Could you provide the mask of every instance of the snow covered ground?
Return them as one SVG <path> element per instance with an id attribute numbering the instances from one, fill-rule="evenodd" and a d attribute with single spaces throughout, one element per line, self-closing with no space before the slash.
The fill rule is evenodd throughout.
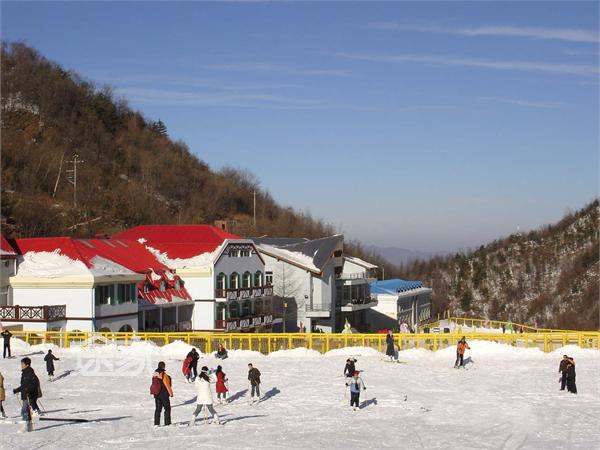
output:
<path id="1" fill-rule="evenodd" d="M 0 371 L 4 374 L 7 393 L 5 409 L 10 417 L 18 416 L 19 405 L 11 389 L 19 384 L 19 358 L 26 354 L 32 358 L 34 368 L 42 380 L 44 393 L 41 403 L 51 418 L 86 418 L 92 422 L 77 424 L 46 421 L 37 422 L 35 433 L 18 434 L 19 425 L 11 423 L 0 424 L 0 449 L 133 448 L 191 448 L 197 444 L 207 448 L 261 449 L 292 448 L 369 448 L 378 447 L 420 449 L 600 449 L 600 352 L 569 347 L 547 354 L 535 349 L 519 349 L 489 342 L 470 342 L 472 361 L 468 370 L 455 370 L 453 348 L 433 353 L 422 349 L 400 352 L 400 359 L 407 364 L 382 363 L 381 355 L 369 348 L 338 349 L 323 355 L 305 349 L 277 352 L 267 356 L 247 351 L 233 351 L 222 364 L 230 380 L 232 404 L 216 407 L 226 425 L 204 425 L 200 419 L 194 428 L 179 426 L 152 428 L 154 402 L 149 393 L 151 374 L 159 360 L 164 360 L 174 381 L 173 420 L 175 424 L 188 421 L 194 407 L 195 387 L 184 382 L 180 368 L 188 347 L 180 341 L 161 348 L 139 343 L 131 347 L 108 346 L 92 350 L 54 349 L 58 380 L 52 383 L 45 381 L 44 346 L 18 345 L 17 358 L 0 360 Z M 347 355 L 356 356 L 367 390 L 361 396 L 363 409 L 354 413 L 344 402 L 344 380 L 341 375 Z M 559 391 L 557 366 L 564 352 L 576 359 L 578 396 Z M 248 362 L 253 362 L 262 372 L 263 402 L 249 407 L 246 376 Z M 198 366 L 216 367 L 217 361 L 211 356 L 203 356 Z"/>

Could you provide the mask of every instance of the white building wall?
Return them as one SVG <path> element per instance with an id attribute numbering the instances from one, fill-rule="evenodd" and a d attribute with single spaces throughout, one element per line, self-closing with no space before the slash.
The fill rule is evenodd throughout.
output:
<path id="1" fill-rule="evenodd" d="M 16 271 L 16 259 L 2 259 L 0 262 L 0 306 L 12 306 L 12 289 L 9 282 L 9 278 L 15 275 Z"/>
<path id="2" fill-rule="evenodd" d="M 357 264 L 346 259 L 344 261 L 343 269 L 343 273 L 346 274 L 361 274 L 365 275 L 366 274 L 366 270 L 364 267 Z"/>

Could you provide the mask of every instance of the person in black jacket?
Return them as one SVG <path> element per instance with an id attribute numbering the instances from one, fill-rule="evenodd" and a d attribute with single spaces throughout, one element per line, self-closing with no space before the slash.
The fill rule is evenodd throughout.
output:
<path id="1" fill-rule="evenodd" d="M 561 373 L 561 377 L 559 380 L 560 384 L 561 382 L 561 386 L 560 390 L 565 390 L 565 388 L 567 380 L 567 373 L 568 357 L 567 355 L 563 355 L 563 359 L 561 361 L 559 365 L 559 373 Z"/>
<path id="2" fill-rule="evenodd" d="M 394 359 L 395 355 L 395 351 L 394 338 L 391 330 L 388 330 L 388 332 L 386 336 L 386 356 L 390 357 L 390 361 Z"/>
<path id="3" fill-rule="evenodd" d="M 7 352 L 10 359 L 12 357 L 11 353 L 10 342 L 10 338 L 12 337 L 12 333 L 8 330 L 4 330 L 1 334 L 3 338 L 4 342 L 3 349 L 3 358 L 7 358 L 6 357 Z"/>
<path id="4" fill-rule="evenodd" d="M 190 371 L 189 376 L 191 377 L 191 381 L 194 382 L 198 375 L 197 364 L 198 366 L 199 355 L 195 348 L 194 348 L 187 354 L 187 358 L 191 358 L 189 365 Z"/>
<path id="5" fill-rule="evenodd" d="M 248 365 L 249 372 L 248 370 L 248 379 L 250 383 L 251 389 L 251 396 L 250 403 L 254 403 L 254 402 L 258 403 L 260 400 L 260 385 L 261 381 L 260 378 L 261 374 L 259 370 L 250 363 Z M 256 394 L 256 400 L 255 397 L 255 392 Z"/>
<path id="6" fill-rule="evenodd" d="M 344 370 L 344 376 L 347 378 L 351 378 L 353 375 L 356 369 L 355 368 L 355 364 L 357 360 L 354 358 L 349 358 L 346 360 L 346 364 Z"/>
<path id="7" fill-rule="evenodd" d="M 54 373 L 55 369 L 54 365 L 54 361 L 59 359 L 54 356 L 51 349 L 49 349 L 47 354 L 44 358 L 46 364 L 48 376 L 49 381 L 53 381 Z"/>
<path id="8" fill-rule="evenodd" d="M 22 406 L 21 415 L 27 426 L 27 431 L 32 431 L 32 415 L 36 414 L 39 415 L 39 409 L 37 405 L 37 400 L 40 387 L 39 379 L 31 366 L 31 359 L 26 357 L 21 360 L 22 373 L 21 374 L 21 382 L 19 387 L 13 390 L 14 394 L 21 393 Z"/>
<path id="9" fill-rule="evenodd" d="M 577 395 L 575 366 L 575 362 L 573 358 L 568 358 L 567 361 L 567 391 Z"/>

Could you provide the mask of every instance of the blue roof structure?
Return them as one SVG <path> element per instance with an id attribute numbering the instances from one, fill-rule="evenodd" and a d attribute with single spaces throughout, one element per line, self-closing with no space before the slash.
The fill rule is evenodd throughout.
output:
<path id="1" fill-rule="evenodd" d="M 394 295 L 399 293 L 404 292 L 423 287 L 422 281 L 413 281 L 398 279 L 391 279 L 389 280 L 377 281 L 370 283 L 370 290 L 372 294 L 389 294 Z"/>

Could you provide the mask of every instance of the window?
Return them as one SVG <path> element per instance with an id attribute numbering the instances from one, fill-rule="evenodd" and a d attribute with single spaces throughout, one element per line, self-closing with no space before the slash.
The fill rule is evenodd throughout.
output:
<path id="1" fill-rule="evenodd" d="M 231 257 L 239 257 L 240 255 L 240 251 L 238 250 L 230 250 L 229 255 Z"/>
<path id="2" fill-rule="evenodd" d="M 248 249 L 244 249 L 240 251 L 240 256 L 243 257 L 250 257 L 250 250 Z"/>
<path id="3" fill-rule="evenodd" d="M 266 315 L 271 313 L 271 303 L 270 299 L 263 299 L 262 310 L 262 314 L 264 314 Z"/>
<path id="4" fill-rule="evenodd" d="M 161 292 L 165 292 L 166 288 L 166 284 L 165 281 L 161 281 L 160 284 L 160 290 Z"/>
<path id="5" fill-rule="evenodd" d="M 241 313 L 241 317 L 245 317 L 250 315 L 250 301 L 248 300 L 244 300 L 242 303 Z"/>
<path id="6" fill-rule="evenodd" d="M 262 274 L 260 271 L 256 271 L 254 275 L 254 285 L 255 287 L 259 287 L 262 286 Z"/>
<path id="7" fill-rule="evenodd" d="M 272 285 L 273 283 L 273 272 L 271 271 L 267 271 L 265 276 L 266 280 L 265 280 L 267 285 Z"/>
<path id="8" fill-rule="evenodd" d="M 222 290 L 226 289 L 227 279 L 226 275 L 223 273 L 219 273 L 217 277 L 216 288 Z"/>
<path id="9" fill-rule="evenodd" d="M 115 292 L 114 285 L 107 285 L 103 286 L 96 286 L 94 295 L 95 299 L 95 305 L 98 306 L 103 305 L 114 304 L 115 297 L 114 292 Z"/>
<path id="10" fill-rule="evenodd" d="M 247 288 L 251 287 L 252 278 L 252 274 L 249 272 L 245 272 L 243 275 L 242 286 L 243 288 Z"/>
<path id="11" fill-rule="evenodd" d="M 176 290 L 180 290 L 181 288 L 181 284 L 180 280 L 175 280 L 174 287 Z"/>
<path id="12" fill-rule="evenodd" d="M 262 300 L 260 299 L 258 299 L 254 301 L 254 314 L 257 315 L 261 315 L 262 313 Z"/>
<path id="13" fill-rule="evenodd" d="M 216 320 L 226 320 L 226 307 L 224 303 L 216 303 Z"/>
<path id="14" fill-rule="evenodd" d="M 238 302 L 235 301 L 231 301 L 228 307 L 229 311 L 229 317 L 231 318 L 235 318 L 239 317 L 239 307 Z"/>
<path id="15" fill-rule="evenodd" d="M 335 252 L 334 250 L 333 256 L 336 258 L 338 258 L 342 256 L 342 250 L 336 250 Z"/>
<path id="16" fill-rule="evenodd" d="M 230 282 L 229 284 L 230 288 L 234 289 L 238 289 L 239 287 L 239 276 L 237 272 L 235 272 L 230 275 Z"/>

